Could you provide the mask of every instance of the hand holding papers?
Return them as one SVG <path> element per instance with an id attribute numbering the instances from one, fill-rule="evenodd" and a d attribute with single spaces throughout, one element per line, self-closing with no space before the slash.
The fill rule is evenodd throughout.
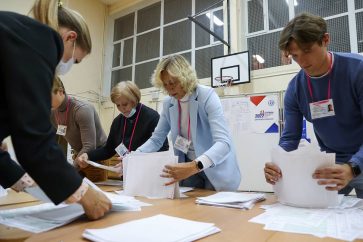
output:
<path id="1" fill-rule="evenodd" d="M 83 237 L 96 242 L 106 241 L 111 242 L 118 242 L 122 236 L 122 241 L 129 242 L 139 241 L 158 242 L 187 242 L 197 240 L 215 233 L 220 232 L 220 230 L 211 223 L 206 223 L 193 221 L 160 214 L 151 217 L 132 221 L 102 229 L 86 229 L 83 234 Z"/>
<path id="2" fill-rule="evenodd" d="M 177 164 L 177 157 L 171 152 L 167 151 L 165 152 L 146 153 L 134 152 L 123 158 L 124 195 L 137 196 L 143 196 L 151 198 L 178 198 L 180 194 L 179 191 L 179 187 L 178 182 L 168 186 L 164 185 L 172 179 L 168 178 L 159 177 L 166 164 Z"/>
<path id="3" fill-rule="evenodd" d="M 301 146 L 295 151 L 287 152 L 279 146 L 272 150 L 272 162 L 281 168 L 282 178 L 278 181 L 274 187 L 274 191 L 278 197 L 278 201 L 284 204 L 301 207 L 320 208 L 338 205 L 338 198 L 337 191 L 327 191 L 324 186 L 318 185 L 318 180 L 312 178 L 312 175 L 317 168 L 322 167 L 331 166 L 335 164 L 335 154 L 331 153 L 320 152 L 317 148 L 312 145 L 308 144 L 309 145 Z"/>
<path id="4" fill-rule="evenodd" d="M 255 203 L 260 201 L 265 200 L 265 195 L 262 193 L 254 193 L 234 192 L 218 192 L 218 193 L 205 197 L 198 197 L 196 201 L 197 204 L 202 204 L 206 205 L 226 207 L 244 209 L 251 209 L 254 205 Z"/>

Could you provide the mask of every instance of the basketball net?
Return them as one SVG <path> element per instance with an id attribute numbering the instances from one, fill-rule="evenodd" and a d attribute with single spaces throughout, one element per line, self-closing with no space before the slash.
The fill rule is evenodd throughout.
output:
<path id="1" fill-rule="evenodd" d="M 231 87 L 233 82 L 233 77 L 231 76 L 219 76 L 214 78 L 217 83 L 217 86 L 220 87 L 226 88 L 227 87 Z"/>

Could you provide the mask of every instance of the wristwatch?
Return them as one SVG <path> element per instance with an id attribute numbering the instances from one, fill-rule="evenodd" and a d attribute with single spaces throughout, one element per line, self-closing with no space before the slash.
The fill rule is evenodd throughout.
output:
<path id="1" fill-rule="evenodd" d="M 350 166 L 350 167 L 352 171 L 353 175 L 354 178 L 361 174 L 361 170 L 359 166 L 359 165 L 356 164 L 350 161 L 346 163 Z"/>
<path id="2" fill-rule="evenodd" d="M 202 162 L 198 160 L 196 160 L 196 167 L 199 171 L 203 170 L 204 166 Z"/>

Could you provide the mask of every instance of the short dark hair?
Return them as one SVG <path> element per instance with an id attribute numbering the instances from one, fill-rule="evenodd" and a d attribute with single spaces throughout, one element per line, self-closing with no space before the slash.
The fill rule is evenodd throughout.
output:
<path id="1" fill-rule="evenodd" d="M 327 26 L 326 22 L 322 17 L 314 15 L 307 13 L 303 13 L 290 20 L 285 28 L 282 31 L 280 36 L 279 45 L 280 50 L 287 52 L 289 47 L 289 43 L 293 40 L 296 41 L 297 45 L 301 48 L 306 48 L 311 46 L 312 44 L 317 43 L 322 46 L 322 41 L 324 36 L 327 32 Z"/>

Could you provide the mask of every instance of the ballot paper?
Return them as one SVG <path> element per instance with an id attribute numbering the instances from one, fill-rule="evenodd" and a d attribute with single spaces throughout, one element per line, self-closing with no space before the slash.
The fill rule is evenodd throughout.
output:
<path id="1" fill-rule="evenodd" d="M 338 205 L 338 195 L 337 191 L 327 191 L 323 185 L 317 185 L 318 180 L 312 178 L 314 171 L 318 168 L 331 166 L 335 164 L 335 154 L 322 152 L 314 145 L 307 143 L 303 143 L 298 149 L 290 152 L 287 152 L 279 146 L 275 147 L 271 152 L 272 162 L 276 164 L 280 167 L 282 173 L 282 177 L 274 186 L 274 191 L 280 203 L 292 206 L 312 208 L 325 208 Z"/>
<path id="2" fill-rule="evenodd" d="M 77 203 L 73 204 L 65 204 L 63 203 L 56 206 L 52 203 L 47 202 L 39 205 L 25 207 L 14 209 L 0 210 L 0 224 L 17 228 L 35 233 L 44 232 L 61 226 L 71 222 L 85 213 L 81 205 Z M 110 192 L 104 192 L 88 179 L 84 177 L 84 181 L 91 187 L 103 193 L 111 201 L 112 205 L 111 211 L 115 212 L 128 211 L 140 211 L 142 206 L 151 206 L 151 204 L 145 203 L 138 200 L 133 197 Z M 49 199 L 39 187 L 33 187 L 29 190 L 31 195 L 34 195 L 42 201 Z"/>
<path id="3" fill-rule="evenodd" d="M 123 185 L 123 181 L 119 180 L 109 179 L 105 181 L 95 182 L 96 185 L 111 186 L 115 186 L 122 187 Z"/>
<path id="4" fill-rule="evenodd" d="M 24 191 L 31 195 L 35 198 L 39 199 L 40 201 L 47 202 L 53 202 L 50 199 L 39 186 L 34 186 L 30 187 L 26 187 Z"/>
<path id="5" fill-rule="evenodd" d="M 112 205 L 111 211 L 140 211 L 142 206 L 151 206 L 151 204 L 145 203 L 135 199 L 135 198 L 131 196 L 127 196 L 126 194 L 120 194 L 112 192 L 105 192 L 103 191 L 91 181 L 89 179 L 85 178 L 84 177 L 84 182 L 85 182 L 91 187 L 96 190 L 105 194 L 108 198 L 111 201 Z"/>
<path id="6" fill-rule="evenodd" d="M 93 161 L 88 160 L 86 161 L 85 162 L 92 166 L 102 169 L 103 169 L 117 173 L 121 173 L 121 168 L 116 168 L 112 166 L 108 166 L 97 163 Z"/>
<path id="7" fill-rule="evenodd" d="M 29 232 L 38 233 L 47 231 L 61 226 L 71 222 L 79 217 L 85 213 L 81 205 L 77 204 L 66 205 L 66 204 L 55 205 L 51 203 L 43 203 L 43 204 L 27 207 L 14 209 L 2 210 L 0 212 L 0 223 L 11 227 L 15 227 Z"/>
<path id="8" fill-rule="evenodd" d="M 14 209 L 0 210 L 0 224 L 2 224 L 35 233 L 45 232 L 69 223 L 84 214 L 84 211 L 81 205 L 77 203 L 73 204 L 61 204 L 56 206 L 52 203 L 42 203 L 44 204 Z M 112 207 L 111 211 L 117 212 L 126 211 L 140 211 L 142 206 L 151 206 L 151 204 L 145 203 L 137 200 L 133 197 L 106 192 L 104 194 L 109 198 L 112 204 Z"/>
<path id="9" fill-rule="evenodd" d="M 322 238 L 329 237 L 346 241 L 352 241 L 359 238 L 363 240 L 363 218 L 363 200 L 354 197 L 340 196 L 340 203 L 333 208 L 321 209 L 301 208 L 284 205 L 280 203 L 269 205 L 264 205 L 260 207 L 266 210 L 265 212 L 249 220 L 249 222 L 264 224 L 264 229 L 269 230 L 293 233 L 308 234 Z"/>
<path id="10" fill-rule="evenodd" d="M 4 197 L 7 196 L 7 190 L 5 189 L 1 186 L 0 187 L 0 197 Z"/>
<path id="11" fill-rule="evenodd" d="M 155 242 L 185 242 L 194 241 L 221 231 L 214 224 L 194 221 L 160 214 L 150 217 L 132 221 L 100 229 L 86 229 L 83 234 L 83 237 L 95 242 L 117 242 L 121 241 L 128 242 L 142 241 Z"/>
<path id="12" fill-rule="evenodd" d="M 136 152 L 126 155 L 123 159 L 124 194 L 131 196 L 142 196 L 153 199 L 168 198 L 172 199 L 180 197 L 179 185 L 177 182 L 169 186 L 165 186 L 165 183 L 171 181 L 171 178 L 164 178 L 160 176 L 165 165 L 170 164 L 176 164 L 178 159 L 171 151 L 167 151 L 163 152 L 147 153 Z"/>
<path id="13" fill-rule="evenodd" d="M 265 200 L 265 195 L 262 193 L 237 192 L 236 192 L 218 192 L 218 193 L 205 197 L 199 197 L 196 199 L 196 203 L 199 204 L 215 206 L 235 208 L 244 209 L 251 209 L 254 205 L 257 202 Z"/>

